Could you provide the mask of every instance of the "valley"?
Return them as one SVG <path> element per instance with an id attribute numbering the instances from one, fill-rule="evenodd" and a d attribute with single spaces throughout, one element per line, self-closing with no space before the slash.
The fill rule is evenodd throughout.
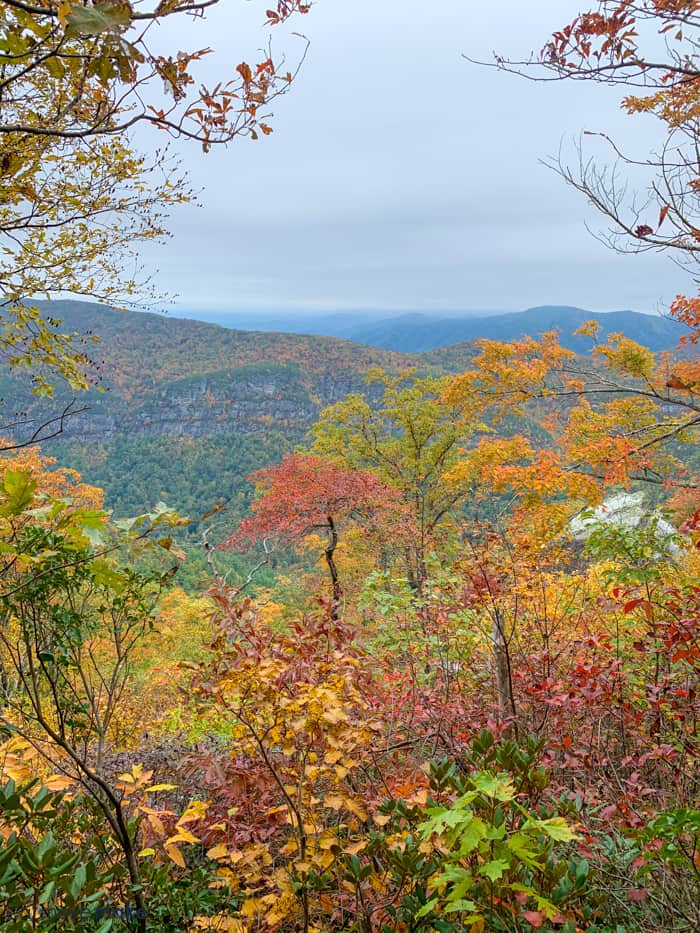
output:
<path id="1" fill-rule="evenodd" d="M 93 387 L 79 398 L 79 407 L 88 409 L 67 419 L 63 432 L 45 447 L 63 465 L 79 470 L 87 481 L 104 489 L 107 503 L 117 517 L 140 514 L 160 500 L 193 519 L 193 535 L 199 527 L 198 517 L 225 500 L 231 521 L 238 519 L 249 503 L 252 490 L 245 478 L 249 472 L 276 461 L 302 441 L 322 409 L 363 388 L 366 373 L 374 368 L 395 372 L 411 369 L 436 375 L 463 371 L 475 353 L 474 343 L 457 343 L 420 353 L 405 353 L 331 337 L 232 329 L 209 323 L 145 312 L 119 312 L 91 303 L 58 300 L 42 307 L 61 320 L 64 331 L 100 339 L 89 346 Z M 4 374 L 0 380 L 4 424 L 10 424 L 19 410 L 32 422 L 31 431 L 45 418 L 55 416 L 74 396 L 59 387 L 51 400 L 33 398 L 30 380 Z M 533 335 L 556 326 L 564 332 L 581 325 L 587 312 L 578 312 L 568 324 L 569 308 L 509 316 L 513 333 L 531 325 Z M 657 338 L 671 349 L 682 326 L 659 318 Z M 475 337 L 497 335 L 499 317 L 475 319 L 471 325 Z M 412 326 L 404 321 L 405 342 L 412 340 Z"/>

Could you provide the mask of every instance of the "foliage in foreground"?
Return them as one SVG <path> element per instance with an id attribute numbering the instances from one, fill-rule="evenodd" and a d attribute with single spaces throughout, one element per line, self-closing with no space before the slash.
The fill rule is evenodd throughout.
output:
<path id="1" fill-rule="evenodd" d="M 363 593 L 361 613 L 348 602 L 340 618 L 329 599 L 290 620 L 221 584 L 204 600 L 159 592 L 168 569 L 139 576 L 120 555 L 147 547 L 179 559 L 169 528 L 179 520 L 163 512 L 117 528 L 99 508 L 99 494 L 30 453 L 3 462 L 1 508 L 3 531 L 2 607 L 3 721 L 0 876 L 4 928 L 51 930 L 292 930 L 580 931 L 685 930 L 697 922 L 699 884 L 698 737 L 700 653 L 697 518 L 687 523 L 672 553 L 652 553 L 634 530 L 593 536 L 577 568 L 561 572 L 559 543 L 533 564 L 527 551 L 516 558 L 493 534 L 476 538 L 449 570 L 435 557 L 421 593 L 379 574 Z M 503 710 L 495 666 L 493 617 L 502 620 L 510 673 L 510 704 Z"/>

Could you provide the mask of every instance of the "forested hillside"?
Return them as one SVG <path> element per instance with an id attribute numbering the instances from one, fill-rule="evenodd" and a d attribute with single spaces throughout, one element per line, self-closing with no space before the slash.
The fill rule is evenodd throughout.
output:
<path id="1" fill-rule="evenodd" d="M 351 393 L 366 391 L 366 375 L 375 368 L 396 372 L 413 369 L 438 376 L 463 370 L 477 351 L 473 343 L 457 344 L 423 354 L 405 354 L 375 349 L 332 338 L 233 330 L 206 323 L 141 312 L 121 312 L 91 303 L 60 301 L 42 305 L 44 316 L 61 317 L 63 330 L 100 340 L 86 345 L 91 361 L 87 370 L 94 388 L 81 394 L 75 406 L 86 409 L 68 417 L 50 449 L 61 465 L 79 470 L 87 481 L 105 491 L 106 504 L 120 517 L 143 513 L 159 500 L 191 519 L 190 542 L 198 541 L 203 527 L 201 517 L 224 504 L 223 518 L 233 523 L 241 518 L 254 492 L 246 475 L 281 458 L 302 442 L 324 407 L 337 403 Z M 11 423 L 18 404 L 32 423 L 17 428 L 19 439 L 59 413 L 74 397 L 64 389 L 49 400 L 32 396 L 28 377 L 6 375 L 2 384 L 6 423 Z M 533 336 L 553 323 L 551 314 L 533 318 Z M 191 560 L 192 573 L 182 572 L 185 578 L 201 580 L 201 554 Z M 535 417 L 530 417 L 527 429 L 532 437 L 539 436 Z M 591 339 L 581 335 L 576 346 L 591 348 Z M 681 448 L 678 452 L 682 459 L 693 459 L 695 453 Z"/>
<path id="2" fill-rule="evenodd" d="M 333 339 L 235 331 L 207 324 L 153 314 L 118 312 L 89 303 L 51 302 L 50 314 L 61 317 L 65 330 L 100 339 L 86 346 L 92 362 L 87 371 L 94 388 L 81 394 L 76 407 L 87 409 L 68 418 L 53 450 L 62 464 L 80 469 L 89 481 L 105 489 L 108 504 L 121 516 L 143 512 L 159 498 L 195 519 L 229 497 L 240 510 L 247 472 L 278 459 L 302 439 L 322 408 L 362 386 L 364 374 L 372 367 L 399 369 L 417 362 L 394 354 Z M 15 428 L 20 438 L 62 411 L 75 395 L 62 389 L 49 400 L 32 396 L 30 378 L 7 373 L 1 382 L 4 423 L 11 424 L 20 409 L 32 423 Z"/>

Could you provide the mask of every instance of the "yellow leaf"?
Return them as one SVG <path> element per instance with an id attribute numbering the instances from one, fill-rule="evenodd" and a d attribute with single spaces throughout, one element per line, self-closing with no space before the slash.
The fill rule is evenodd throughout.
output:
<path id="1" fill-rule="evenodd" d="M 191 801 L 183 814 L 178 821 L 178 826 L 190 822 L 197 821 L 205 817 L 208 806 L 208 803 L 203 801 Z"/>
<path id="2" fill-rule="evenodd" d="M 347 721 L 348 717 L 344 710 L 341 708 L 334 708 L 332 707 L 324 711 L 322 718 L 327 722 L 331 724 L 338 724 L 341 722 Z"/>
<path id="3" fill-rule="evenodd" d="M 345 804 L 346 799 L 343 795 L 330 793 L 332 794 L 326 794 L 323 800 L 324 806 L 334 810 L 341 810 Z"/>
<path id="4" fill-rule="evenodd" d="M 178 832 L 167 840 L 166 841 L 165 845 L 178 844 L 183 842 L 192 843 L 197 843 L 199 839 L 184 828 L 178 827 Z"/>
<path id="5" fill-rule="evenodd" d="M 317 854 L 313 857 L 313 864 L 319 866 L 323 869 L 326 869 L 335 862 L 335 857 L 331 851 L 324 851 Z"/>
<path id="6" fill-rule="evenodd" d="M 184 859 L 178 848 L 174 845 L 165 844 L 165 849 L 166 853 L 171 860 L 180 867 L 184 869 L 186 867 Z"/>
<path id="7" fill-rule="evenodd" d="M 67 2 L 63 2 L 59 4 L 57 13 L 59 21 L 61 26 L 65 29 L 68 19 L 68 17 L 72 10 L 72 5 Z"/>
<path id="8" fill-rule="evenodd" d="M 150 793 L 155 793 L 161 791 L 166 791 L 173 790 L 177 789 L 177 785 L 171 784 L 157 784 L 145 788 L 145 792 Z"/>
<path id="9" fill-rule="evenodd" d="M 158 816 L 154 813 L 148 813 L 147 818 L 149 823 L 156 834 L 161 837 L 165 834 L 165 828 L 162 822 Z"/>
<path id="10" fill-rule="evenodd" d="M 270 808 L 266 810 L 266 815 L 269 816 L 275 815 L 279 813 L 286 812 L 288 809 L 287 805 L 281 805 Z"/>
<path id="11" fill-rule="evenodd" d="M 245 917 L 251 919 L 257 916 L 259 909 L 259 901 L 255 898 L 248 898 L 243 903 L 241 907 L 241 914 Z"/>
<path id="12" fill-rule="evenodd" d="M 44 783 L 48 789 L 55 792 L 67 789 L 71 787 L 75 786 L 75 781 L 63 775 L 51 775 Z"/>
<path id="13" fill-rule="evenodd" d="M 361 801 L 348 797 L 345 801 L 345 808 L 356 816 L 362 821 L 367 820 L 367 812 Z"/>
<path id="14" fill-rule="evenodd" d="M 222 844 L 218 844 L 207 851 L 206 854 L 208 858 L 219 859 L 228 856 L 228 849 L 226 845 Z"/>
<path id="15" fill-rule="evenodd" d="M 155 851 L 152 847 L 147 847 L 138 852 L 138 857 L 142 857 L 141 858 L 154 855 Z"/>
<path id="16" fill-rule="evenodd" d="M 348 854 L 352 855 L 356 855 L 365 849 L 367 844 L 366 839 L 349 846 L 345 846 L 343 851 Z"/>
<path id="17" fill-rule="evenodd" d="M 194 929 L 211 930 L 223 933 L 244 933 L 245 928 L 242 922 L 238 919 L 221 914 L 217 914 L 210 917 L 203 916 L 193 917 Z"/>

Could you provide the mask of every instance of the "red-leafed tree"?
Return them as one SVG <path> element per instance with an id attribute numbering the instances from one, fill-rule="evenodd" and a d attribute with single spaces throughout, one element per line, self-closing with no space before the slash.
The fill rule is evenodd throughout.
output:
<path id="1" fill-rule="evenodd" d="M 337 618 L 342 592 L 334 556 L 338 541 L 338 523 L 349 521 L 376 526 L 381 519 L 396 519 L 401 507 L 398 492 L 387 486 L 371 473 L 346 469 L 331 465 L 314 456 L 294 454 L 285 456 L 279 465 L 259 470 L 249 475 L 248 479 L 257 484 L 261 494 L 251 505 L 251 514 L 243 520 L 236 531 L 219 548 L 227 550 L 248 548 L 261 540 L 276 538 L 292 544 L 314 531 L 325 531 L 328 537 L 324 553 L 331 580 L 331 615 Z"/>

